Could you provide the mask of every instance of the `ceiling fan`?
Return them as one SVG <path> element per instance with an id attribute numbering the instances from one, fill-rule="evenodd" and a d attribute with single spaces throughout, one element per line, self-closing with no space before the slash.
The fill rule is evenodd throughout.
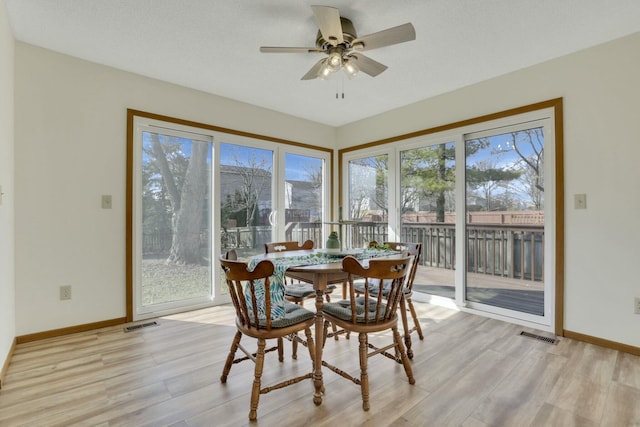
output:
<path id="1" fill-rule="evenodd" d="M 326 6 L 311 6 L 319 29 L 315 47 L 278 47 L 264 46 L 259 48 L 262 53 L 323 53 L 327 56 L 316 63 L 301 79 L 308 80 L 317 78 L 326 79 L 342 68 L 349 78 L 353 78 L 360 71 L 374 77 L 386 70 L 387 66 L 367 57 L 359 52 L 365 51 L 414 40 L 416 36 L 414 27 L 411 22 L 364 36 L 358 38 L 354 25 L 349 19 L 341 17 L 337 8 Z"/>

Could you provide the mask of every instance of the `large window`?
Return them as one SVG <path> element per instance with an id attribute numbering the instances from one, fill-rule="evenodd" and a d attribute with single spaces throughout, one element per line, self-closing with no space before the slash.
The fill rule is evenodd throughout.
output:
<path id="1" fill-rule="evenodd" d="M 218 255 L 234 249 L 242 260 L 264 251 L 264 243 L 275 240 L 312 240 L 320 246 L 328 230 L 330 190 L 330 149 L 311 149 L 296 143 L 274 142 L 269 139 L 206 125 L 185 124 L 178 120 L 129 111 L 129 197 L 128 237 L 127 318 L 135 320 L 227 302 L 229 297 L 217 263 Z"/>
<path id="2" fill-rule="evenodd" d="M 550 331 L 560 331 L 562 319 L 555 304 L 557 295 L 562 293 L 562 268 L 557 269 L 556 260 L 562 258 L 562 197 L 562 168 L 556 168 L 556 155 L 561 152 L 561 139 L 555 132 L 561 126 L 556 121 L 561 112 L 561 102 L 556 100 L 409 135 L 340 151 L 343 201 L 348 206 L 352 244 L 360 246 L 371 240 L 422 243 L 422 255 L 414 283 L 414 299 L 438 303 Z"/>
<path id="3" fill-rule="evenodd" d="M 137 283 L 135 296 L 137 313 L 144 314 L 182 305 L 197 305 L 213 299 L 213 290 L 211 276 L 211 159 L 212 141 L 209 137 L 147 126 L 139 126 L 139 141 L 137 153 L 138 165 L 137 217 L 138 245 Z"/>
<path id="4" fill-rule="evenodd" d="M 523 317 L 545 317 L 545 189 L 544 174 L 545 152 L 545 120 L 465 135 L 466 238 L 466 262 L 465 299 L 470 302 L 489 306 L 495 310 L 517 311 Z"/>
<path id="5" fill-rule="evenodd" d="M 399 240 L 409 242 L 423 242 L 422 261 L 418 265 L 415 283 L 419 283 L 421 292 L 446 298 L 455 298 L 455 243 L 456 193 L 455 189 L 456 173 L 455 143 L 445 140 L 434 140 L 429 146 L 420 141 L 414 148 L 399 151 L 401 176 L 400 183 L 400 217 Z"/>
<path id="6" fill-rule="evenodd" d="M 370 241 L 375 240 L 381 242 L 387 238 L 387 225 L 389 217 L 389 155 L 385 153 L 367 153 L 367 157 L 356 157 L 348 160 L 348 195 L 347 214 L 344 233 L 344 244 L 347 248 L 352 247 L 365 247 Z"/>

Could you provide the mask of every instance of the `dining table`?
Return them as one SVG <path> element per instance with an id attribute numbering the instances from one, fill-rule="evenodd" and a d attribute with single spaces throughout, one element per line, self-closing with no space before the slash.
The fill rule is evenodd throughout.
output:
<path id="1" fill-rule="evenodd" d="M 313 403 L 319 406 L 322 402 L 324 391 L 322 368 L 322 362 L 324 325 L 323 310 L 325 291 L 328 285 L 347 283 L 348 275 L 342 268 L 342 259 L 346 256 L 353 256 L 365 263 L 368 259 L 398 255 L 398 252 L 390 250 L 386 251 L 367 249 L 355 249 L 336 252 L 318 249 L 281 252 L 276 252 L 257 255 L 251 258 L 250 266 L 266 259 L 272 261 L 276 267 L 276 274 L 287 277 L 307 283 L 312 284 L 316 294 L 315 299 L 315 361 L 312 375 L 314 386 Z M 284 277 L 276 277 L 275 282 L 284 284 Z"/>

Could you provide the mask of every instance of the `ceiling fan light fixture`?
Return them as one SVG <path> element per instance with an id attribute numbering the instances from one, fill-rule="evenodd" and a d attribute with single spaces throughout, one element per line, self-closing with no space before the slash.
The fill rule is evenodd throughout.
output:
<path id="1" fill-rule="evenodd" d="M 349 58 L 344 60 L 343 65 L 343 70 L 350 80 L 351 79 L 355 78 L 359 71 L 359 68 L 356 63 L 355 59 L 351 58 Z"/>
<path id="2" fill-rule="evenodd" d="M 338 52 L 332 52 L 328 57 L 326 63 L 326 67 L 330 69 L 331 72 L 335 72 L 337 71 L 342 67 L 343 63 L 342 55 Z"/>
<path id="3" fill-rule="evenodd" d="M 317 75 L 318 78 L 322 80 L 326 80 L 330 78 L 330 77 L 333 72 L 331 68 L 329 67 L 327 58 L 326 58 L 321 61 L 322 65 L 319 69 Z"/>

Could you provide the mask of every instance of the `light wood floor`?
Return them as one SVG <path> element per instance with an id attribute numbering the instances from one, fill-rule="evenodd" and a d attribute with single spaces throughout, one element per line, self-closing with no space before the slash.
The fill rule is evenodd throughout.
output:
<path id="1" fill-rule="evenodd" d="M 564 338 L 556 345 L 518 335 L 523 327 L 426 304 L 416 303 L 426 340 L 413 339 L 415 386 L 409 385 L 400 365 L 379 355 L 370 359 L 371 411 L 362 411 L 359 387 L 325 369 L 326 394 L 322 406 L 314 406 L 310 380 L 261 396 L 256 426 L 564 426 L 640 426 L 640 357 Z M 223 306 L 158 319 L 158 325 L 127 333 L 120 326 L 17 346 L 0 394 L 0 426 L 54 426 L 246 426 L 253 365 L 250 361 L 234 366 L 225 386 L 218 381 L 234 329 L 232 307 Z M 298 360 L 291 360 L 289 347 L 283 364 L 278 362 L 276 353 L 267 354 L 264 377 L 266 383 L 311 369 L 306 348 L 300 348 Z M 325 350 L 326 359 L 351 372 L 358 372 L 357 339 L 328 341 Z"/>

